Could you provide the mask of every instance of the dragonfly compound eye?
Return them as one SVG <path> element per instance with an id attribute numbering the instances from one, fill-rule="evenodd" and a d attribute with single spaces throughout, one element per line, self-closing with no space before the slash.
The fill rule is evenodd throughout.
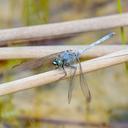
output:
<path id="1" fill-rule="evenodd" d="M 57 65 L 57 61 L 55 59 L 52 63 L 53 65 Z"/>

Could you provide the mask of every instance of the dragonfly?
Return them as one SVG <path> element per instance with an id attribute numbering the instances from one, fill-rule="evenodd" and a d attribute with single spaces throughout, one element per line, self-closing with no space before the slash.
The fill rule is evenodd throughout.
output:
<path id="1" fill-rule="evenodd" d="M 29 62 L 25 62 L 20 66 L 15 67 L 17 68 L 13 68 L 19 70 L 24 70 L 31 69 L 39 67 L 47 60 L 57 69 L 62 69 L 64 72 L 64 76 L 62 77 L 66 77 L 67 76 L 67 72 L 66 72 L 65 68 L 70 68 L 72 70 L 72 74 L 71 74 L 69 86 L 68 93 L 68 103 L 70 103 L 71 102 L 72 94 L 74 86 L 74 80 L 76 73 L 76 72 L 79 66 L 80 76 L 80 85 L 82 92 L 85 97 L 87 102 L 89 103 L 91 100 L 91 93 L 88 84 L 86 80 L 85 73 L 84 74 L 82 68 L 80 58 L 81 57 L 83 53 L 84 54 L 89 50 L 100 44 L 109 39 L 112 38 L 114 34 L 116 33 L 112 32 L 102 37 L 98 40 L 92 43 L 85 48 L 86 49 L 80 50 L 82 49 L 76 50 L 66 50 L 58 53 L 52 54 L 48 57 L 47 56 L 43 58 L 33 60 Z M 77 64 L 78 64 L 78 66 L 74 65 Z M 44 66 L 46 66 L 45 64 Z"/>
<path id="2" fill-rule="evenodd" d="M 115 35 L 115 33 L 113 32 L 111 33 L 110 33 L 104 36 L 95 42 L 91 44 L 86 48 L 83 50 L 76 50 L 78 51 L 68 50 L 64 51 L 57 56 L 52 62 L 52 64 L 56 66 L 56 68 L 62 68 L 64 72 L 65 75 L 64 76 L 68 75 L 67 74 L 65 70 L 65 67 L 69 67 L 74 70 L 73 74 L 72 75 L 69 87 L 68 94 L 68 103 L 72 102 L 71 101 L 73 88 L 74 88 L 73 80 L 75 76 L 77 68 L 77 67 L 73 65 L 76 63 L 78 63 L 80 71 L 80 86 L 83 93 L 86 98 L 86 101 L 89 102 L 91 101 L 91 95 L 89 87 L 86 81 L 86 77 L 85 79 L 81 64 L 80 59 L 81 55 L 88 51 L 90 49 L 104 42 L 104 41 L 109 39 Z"/>

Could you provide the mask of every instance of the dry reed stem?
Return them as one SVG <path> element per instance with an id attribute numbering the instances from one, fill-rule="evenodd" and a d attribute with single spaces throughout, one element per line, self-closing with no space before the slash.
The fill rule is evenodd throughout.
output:
<path id="1" fill-rule="evenodd" d="M 34 46 L 18 47 L 4 47 L 0 48 L 0 60 L 11 59 L 22 59 L 35 58 L 39 58 L 44 57 L 51 54 L 67 50 L 71 49 L 72 50 L 73 50 L 83 49 L 88 46 L 84 45 L 85 46 L 80 45 L 70 46 L 72 45 L 68 46 Z M 118 45 L 101 45 L 99 46 L 94 47 L 96 48 L 91 49 L 86 53 L 81 56 L 84 57 L 96 57 L 100 56 L 113 52 L 120 50 L 121 50 L 125 47 L 127 46 L 125 45 L 126 46 Z"/>
<path id="2" fill-rule="evenodd" d="M 19 41 L 20 39 L 20 43 L 22 43 L 21 40 L 32 40 L 47 39 L 51 38 L 62 37 L 66 36 L 70 34 L 81 33 L 81 32 L 94 31 L 100 30 L 113 28 L 117 27 L 126 26 L 128 25 L 128 13 L 123 13 L 125 14 L 118 14 L 107 16 L 98 17 L 94 18 L 78 20 L 70 21 L 65 22 L 57 23 L 42 25 L 32 26 L 28 27 L 24 27 L 9 29 L 0 30 L 0 44 L 6 44 L 3 42 L 12 41 Z"/>
<path id="3" fill-rule="evenodd" d="M 26 89 L 27 89 L 44 85 L 54 82 L 57 80 L 58 80 L 63 77 L 64 74 L 63 71 L 59 70 L 55 70 L 51 71 L 35 75 L 21 79 L 10 82 L 5 83 L 1 84 L 0 85 L 0 95 L 5 95 L 11 93 L 12 93 Z M 128 61 L 128 49 L 125 49 L 123 50 L 106 55 L 98 58 L 94 59 L 81 63 L 82 64 L 83 72 L 89 72 L 103 68 L 114 65 Z M 66 70 L 68 74 L 67 76 L 68 78 L 70 74 L 70 70 L 68 69 L 67 69 Z M 77 75 L 79 74 L 79 70 L 77 70 Z"/>

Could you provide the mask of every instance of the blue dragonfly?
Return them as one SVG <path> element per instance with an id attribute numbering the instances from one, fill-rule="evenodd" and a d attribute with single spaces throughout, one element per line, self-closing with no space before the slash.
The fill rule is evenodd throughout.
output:
<path id="1" fill-rule="evenodd" d="M 80 71 L 80 83 L 81 89 L 83 93 L 86 98 L 86 101 L 89 102 L 91 101 L 91 95 L 88 85 L 86 81 L 86 78 L 84 77 L 84 73 L 83 73 L 81 64 L 80 59 L 81 55 L 86 52 L 90 49 L 102 43 L 106 40 L 112 38 L 115 33 L 113 32 L 111 33 L 110 33 L 106 35 L 100 39 L 95 42 L 91 44 L 86 48 L 83 50 L 79 50 L 75 51 L 71 50 L 67 50 L 60 53 L 58 55 L 52 62 L 56 67 L 57 68 L 62 68 L 64 72 L 65 76 L 64 74 L 64 78 L 67 74 L 65 70 L 65 67 L 69 67 L 74 70 L 74 71 L 71 78 L 70 83 L 69 89 L 68 92 L 68 103 L 72 102 L 71 101 L 72 96 L 72 92 L 74 87 L 73 81 L 76 73 L 77 67 L 73 65 L 76 63 L 78 63 Z"/>
<path id="2" fill-rule="evenodd" d="M 11 72 L 19 70 L 30 70 L 39 67 L 43 65 L 45 66 L 47 65 L 42 63 L 46 63 L 46 61 L 54 66 L 55 66 L 56 69 L 63 69 L 64 73 L 64 77 L 66 77 L 67 73 L 65 69 L 67 67 L 72 69 L 73 71 L 73 72 L 70 78 L 70 83 L 68 93 L 68 103 L 72 102 L 71 101 L 72 95 L 72 93 L 74 86 L 73 82 L 75 77 L 76 71 L 78 67 L 73 64 L 77 64 L 76 63 L 79 65 L 80 73 L 80 86 L 83 93 L 85 97 L 87 102 L 90 102 L 91 100 L 91 95 L 90 90 L 86 81 L 85 74 L 83 72 L 80 60 L 81 55 L 85 53 L 89 50 L 100 44 L 109 39 L 116 33 L 112 32 L 104 36 L 95 42 L 89 45 L 89 46 L 82 50 L 68 50 L 53 54 L 49 56 L 47 56 L 43 58 L 32 60 L 24 63 L 20 65 L 15 67 Z"/>

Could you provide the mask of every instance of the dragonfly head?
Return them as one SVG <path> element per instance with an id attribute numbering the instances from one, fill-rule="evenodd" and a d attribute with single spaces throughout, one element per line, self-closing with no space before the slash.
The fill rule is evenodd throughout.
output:
<path id="1" fill-rule="evenodd" d="M 58 67 L 63 65 L 63 61 L 61 59 L 57 58 L 58 59 L 54 59 L 52 63 L 54 65 Z"/>

